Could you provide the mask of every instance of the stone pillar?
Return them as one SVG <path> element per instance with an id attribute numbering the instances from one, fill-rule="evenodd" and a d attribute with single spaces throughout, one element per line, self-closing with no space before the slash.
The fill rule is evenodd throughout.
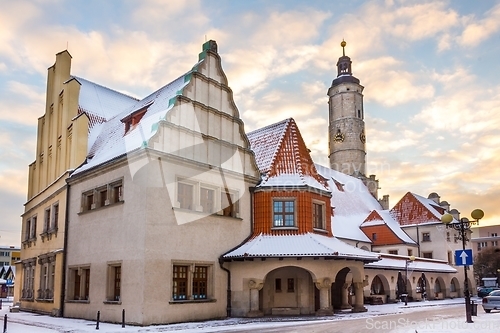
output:
<path id="1" fill-rule="evenodd" d="M 322 280 L 318 280 L 315 284 L 316 288 L 318 288 L 320 292 L 320 309 L 316 313 L 317 316 L 322 316 L 333 315 L 333 308 L 331 304 L 331 287 L 332 283 L 329 278 L 325 278 Z"/>
<path id="2" fill-rule="evenodd" d="M 364 283 L 362 282 L 355 282 L 353 283 L 355 294 L 355 303 L 352 312 L 366 312 L 367 310 L 364 306 L 364 297 L 363 293 Z"/>
<path id="3" fill-rule="evenodd" d="M 350 283 L 345 283 L 342 285 L 341 294 L 342 300 L 341 309 L 352 309 L 352 307 L 349 303 L 349 299 L 348 301 L 349 295 L 349 290 L 348 290 Z"/>
<path id="4" fill-rule="evenodd" d="M 250 310 L 247 314 L 248 317 L 258 317 L 263 316 L 263 312 L 259 309 L 259 292 L 263 287 L 263 281 L 258 279 L 251 279 L 248 284 L 250 291 Z"/>

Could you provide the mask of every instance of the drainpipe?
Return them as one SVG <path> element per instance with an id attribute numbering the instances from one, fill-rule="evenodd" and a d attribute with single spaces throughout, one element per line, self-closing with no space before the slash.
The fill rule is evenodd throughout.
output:
<path id="1" fill-rule="evenodd" d="M 61 287 L 60 308 L 60 313 L 61 317 L 64 317 L 65 298 L 66 290 L 65 286 L 66 278 L 67 249 L 68 243 L 68 234 L 69 218 L 70 196 L 70 186 L 67 182 L 66 187 L 66 196 L 65 219 L 64 224 L 65 228 L 64 233 L 63 252 L 62 275 Z"/>
<path id="2" fill-rule="evenodd" d="M 224 263 L 223 254 L 219 258 L 219 264 L 221 269 L 227 273 L 227 301 L 226 299 L 227 304 L 226 309 L 227 317 L 231 317 L 232 313 L 231 298 L 232 289 L 231 291 L 231 273 L 229 269 L 224 267 L 223 264 Z M 250 195 L 250 233 L 248 237 L 242 242 L 238 245 L 226 252 L 228 253 L 245 243 L 252 237 L 253 233 L 254 216 L 253 211 L 253 204 L 254 200 L 253 199 L 255 187 L 249 187 Z"/>

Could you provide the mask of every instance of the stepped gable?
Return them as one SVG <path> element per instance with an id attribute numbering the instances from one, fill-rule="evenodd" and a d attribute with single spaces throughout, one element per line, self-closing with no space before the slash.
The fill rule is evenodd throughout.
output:
<path id="1" fill-rule="evenodd" d="M 318 173 L 315 166 L 298 128 L 293 118 L 289 118 L 280 122 L 270 125 L 247 134 L 251 148 L 255 155 L 257 165 L 261 173 L 261 181 L 258 187 L 267 186 L 307 186 L 329 192 L 328 181 Z"/>
<path id="2" fill-rule="evenodd" d="M 359 227 L 372 242 L 373 245 L 381 245 L 416 244 L 401 228 L 397 221 L 392 216 L 388 210 L 373 210 Z M 377 234 L 376 240 L 373 237 L 373 233 Z"/>
<path id="3" fill-rule="evenodd" d="M 82 110 L 92 109 L 97 111 L 92 112 L 92 116 L 99 119 L 94 121 L 96 131 L 89 134 L 89 150 L 86 164 L 82 166 L 73 173 L 76 174 L 146 146 L 148 142 L 156 133 L 159 122 L 164 120 L 168 111 L 173 108 L 178 97 L 182 95 L 184 89 L 191 82 L 192 74 L 198 70 L 199 66 L 206 58 L 202 58 L 192 69 L 173 81 L 160 88 L 141 100 L 134 99 L 132 103 L 126 103 L 116 97 L 117 107 L 124 107 L 108 119 L 111 114 L 103 112 L 109 103 L 98 103 L 98 99 L 91 93 L 91 84 L 86 94 L 88 98 L 82 101 Z M 146 110 L 140 121 L 140 126 L 125 133 L 125 128 L 123 120 L 141 110 Z M 94 84 L 93 87 L 102 91 L 107 88 Z M 120 93 L 113 94 L 109 88 L 108 95 L 118 97 Z"/>
<path id="4" fill-rule="evenodd" d="M 426 223 L 441 223 L 441 216 L 445 213 L 445 209 L 441 207 L 432 200 L 410 192 L 407 192 L 400 200 L 390 211 L 391 214 L 396 221 L 401 225 L 410 225 Z"/>

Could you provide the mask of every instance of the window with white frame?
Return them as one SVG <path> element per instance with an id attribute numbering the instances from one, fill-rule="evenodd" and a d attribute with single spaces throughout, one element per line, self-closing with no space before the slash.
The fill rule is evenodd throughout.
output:
<path id="1" fill-rule="evenodd" d="M 69 269 L 68 298 L 70 300 L 82 300 L 87 301 L 89 300 L 90 272 L 90 266 L 83 266 L 81 267 L 73 267 Z"/>
<path id="2" fill-rule="evenodd" d="M 284 227 L 295 227 L 295 201 L 292 199 L 274 199 L 273 204 L 273 227 L 279 228 Z"/>
<path id="3" fill-rule="evenodd" d="M 200 300 L 211 299 L 212 288 L 213 289 L 211 285 L 212 281 L 211 277 L 213 266 L 212 264 L 204 263 L 189 263 L 181 262 L 172 264 L 172 298 L 173 302 L 179 301 Z"/>
<path id="4" fill-rule="evenodd" d="M 215 212 L 215 190 L 210 188 L 202 187 L 200 187 L 200 205 L 202 208 L 202 212 L 211 214 Z"/>
<path id="5" fill-rule="evenodd" d="M 326 228 L 325 223 L 325 207 L 324 203 L 320 202 L 313 202 L 313 228 L 318 229 L 322 229 L 324 230 Z"/>
<path id="6" fill-rule="evenodd" d="M 194 185 L 192 184 L 187 183 L 183 182 L 178 182 L 177 185 L 177 203 L 178 201 L 179 208 L 192 210 L 194 205 L 193 206 L 194 196 Z"/>

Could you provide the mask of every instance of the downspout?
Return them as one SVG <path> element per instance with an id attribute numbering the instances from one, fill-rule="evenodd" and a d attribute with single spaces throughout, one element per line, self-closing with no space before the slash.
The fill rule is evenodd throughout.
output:
<path id="1" fill-rule="evenodd" d="M 227 317 L 232 317 L 231 295 L 232 291 L 231 286 L 231 273 L 229 269 L 224 267 L 223 264 L 224 262 L 223 255 L 221 255 L 218 260 L 221 269 L 227 273 L 227 300 L 226 311 Z M 253 199 L 255 187 L 249 187 L 250 195 L 250 234 L 243 242 L 232 249 L 226 252 L 227 253 L 233 250 L 241 245 L 245 243 L 252 237 L 253 233 L 254 216 L 253 211 Z"/>
<path id="2" fill-rule="evenodd" d="M 66 292 L 66 270 L 67 256 L 68 234 L 69 219 L 70 195 L 70 186 L 67 182 L 66 187 L 66 200 L 64 230 L 63 254 L 62 273 L 61 297 L 60 300 L 61 305 L 60 308 L 60 313 L 61 317 L 64 317 L 65 298 Z"/>
<path id="3" fill-rule="evenodd" d="M 418 257 L 421 257 L 420 245 L 419 234 L 419 227 L 417 223 L 416 228 L 417 232 L 417 236 L 416 239 L 417 237 L 418 251 Z"/>

